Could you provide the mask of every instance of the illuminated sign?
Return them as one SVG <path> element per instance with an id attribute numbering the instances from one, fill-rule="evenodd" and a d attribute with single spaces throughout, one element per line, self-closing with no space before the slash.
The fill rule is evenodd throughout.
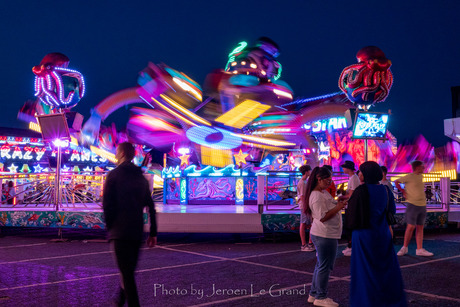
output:
<path id="1" fill-rule="evenodd" d="M 43 166 L 49 163 L 48 158 L 57 156 L 57 150 L 51 148 L 43 143 L 41 139 L 37 138 L 0 136 L 0 166 L 4 165 L 3 170 L 0 167 L 0 171 L 16 173 L 21 172 L 25 173 L 32 172 L 37 173 L 49 171 Z M 104 150 L 92 151 L 74 144 L 70 143 L 68 148 L 62 150 L 64 161 L 73 162 L 68 166 L 63 166 L 63 170 L 66 171 L 75 168 L 75 164 L 81 165 L 78 169 L 86 167 L 84 171 L 92 171 L 95 165 L 100 165 L 108 162 L 107 156 L 102 156 Z M 35 163 L 38 162 L 43 165 Z"/>
<path id="2" fill-rule="evenodd" d="M 333 118 L 319 120 L 312 123 L 307 123 L 303 126 L 307 131 L 311 131 L 311 133 L 321 133 L 327 131 L 333 131 L 338 130 L 347 129 L 347 122 L 345 117 L 331 117 Z"/>
<path id="3" fill-rule="evenodd" d="M 35 160 L 39 162 L 42 158 L 47 148 L 33 147 L 27 146 L 23 147 L 24 153 L 18 145 L 13 147 L 5 144 L 0 147 L 0 158 L 3 158 L 3 160 L 9 159 L 18 160 L 33 160 L 35 155 Z"/>
<path id="4" fill-rule="evenodd" d="M 187 183 L 186 179 L 181 179 L 180 184 L 180 203 L 183 204 L 187 203 Z"/>
<path id="5" fill-rule="evenodd" d="M 356 119 L 353 131 L 353 138 L 361 138 L 380 139 L 384 139 L 387 130 L 389 114 L 377 113 L 360 112 L 356 114 Z"/>
<path id="6" fill-rule="evenodd" d="M 235 191 L 236 204 L 244 204 L 244 182 L 243 178 L 237 178 L 236 182 Z"/>

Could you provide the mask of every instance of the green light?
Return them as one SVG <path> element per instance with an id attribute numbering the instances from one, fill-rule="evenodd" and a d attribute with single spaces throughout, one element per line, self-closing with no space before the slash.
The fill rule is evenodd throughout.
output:
<path id="1" fill-rule="evenodd" d="M 234 55 L 242 51 L 248 45 L 247 42 L 243 41 L 241 42 L 240 42 L 238 46 L 228 55 L 229 58 L 225 68 L 225 72 L 228 68 L 228 67 L 232 61 L 233 62 L 235 60 L 235 56 Z"/>
<path id="2" fill-rule="evenodd" d="M 184 179 L 180 181 L 180 198 L 181 202 L 184 202 L 186 198 L 186 180 Z"/>
<path id="3" fill-rule="evenodd" d="M 276 61 L 278 63 L 279 67 L 278 73 L 274 78 L 274 80 L 278 80 L 281 76 L 282 70 L 282 64 L 281 66 L 280 62 Z"/>

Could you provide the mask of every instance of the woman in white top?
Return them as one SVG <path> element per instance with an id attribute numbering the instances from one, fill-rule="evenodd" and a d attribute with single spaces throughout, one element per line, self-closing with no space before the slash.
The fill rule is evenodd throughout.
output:
<path id="1" fill-rule="evenodd" d="M 337 203 L 326 190 L 331 185 L 331 173 L 327 168 L 321 167 L 315 167 L 310 176 L 307 185 L 305 196 L 305 206 L 306 210 L 313 218 L 313 223 L 310 231 L 311 237 L 317 251 L 317 261 L 312 280 L 312 284 L 308 299 L 308 303 L 312 303 L 316 306 L 337 306 L 339 305 L 327 296 L 329 276 L 334 266 L 338 245 L 338 241 L 341 237 L 342 231 L 342 218 L 340 213 L 346 205 L 346 197 L 341 197 Z"/>

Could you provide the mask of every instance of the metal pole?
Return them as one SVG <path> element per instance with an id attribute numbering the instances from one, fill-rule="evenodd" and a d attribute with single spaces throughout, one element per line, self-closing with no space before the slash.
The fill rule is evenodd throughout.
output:
<path id="1" fill-rule="evenodd" d="M 364 161 L 367 162 L 368 160 L 368 139 L 365 139 L 364 142 Z"/>
<path id="2" fill-rule="evenodd" d="M 61 149 L 60 144 L 59 144 L 57 152 L 57 163 L 56 167 L 55 184 L 55 203 L 56 211 L 60 210 L 59 209 L 61 197 L 60 183 L 60 179 L 61 159 Z"/>

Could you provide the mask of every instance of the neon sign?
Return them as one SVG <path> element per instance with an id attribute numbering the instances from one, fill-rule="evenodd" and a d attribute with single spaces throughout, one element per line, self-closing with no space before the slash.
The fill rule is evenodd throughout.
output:
<path id="1" fill-rule="evenodd" d="M 67 68 L 69 63 L 69 58 L 61 53 L 50 53 L 45 56 L 40 63 L 40 65 L 34 66 L 32 70 L 35 75 L 35 94 L 40 100 L 43 103 L 54 108 L 70 108 L 76 105 L 84 95 L 85 91 L 85 84 L 83 76 L 81 73 L 75 70 Z"/>
<path id="2" fill-rule="evenodd" d="M 4 144 L 0 149 L 0 157 L 3 158 L 9 159 L 28 160 L 32 160 L 33 158 L 32 153 L 36 154 L 35 160 L 40 161 L 44 154 L 46 150 L 46 148 L 41 148 L 37 147 L 33 148 L 29 146 L 26 146 L 23 148 L 25 152 L 24 154 L 19 146 L 15 146 L 11 155 L 10 152 L 12 150 L 11 146 Z"/>
<path id="3" fill-rule="evenodd" d="M 239 178 L 236 180 L 235 191 L 236 204 L 243 204 L 244 202 L 244 183 L 243 178 Z"/>
<path id="4" fill-rule="evenodd" d="M 185 179 L 182 179 L 180 182 L 180 203 L 186 203 L 187 199 L 187 191 L 186 187 L 187 183 Z"/>
<path id="5" fill-rule="evenodd" d="M 347 129 L 347 122 L 345 117 L 332 117 L 332 118 L 320 120 L 316 121 L 312 123 L 306 123 L 303 127 L 307 130 L 311 131 L 311 133 L 321 133 L 327 131 L 332 131 L 344 129 Z"/>

